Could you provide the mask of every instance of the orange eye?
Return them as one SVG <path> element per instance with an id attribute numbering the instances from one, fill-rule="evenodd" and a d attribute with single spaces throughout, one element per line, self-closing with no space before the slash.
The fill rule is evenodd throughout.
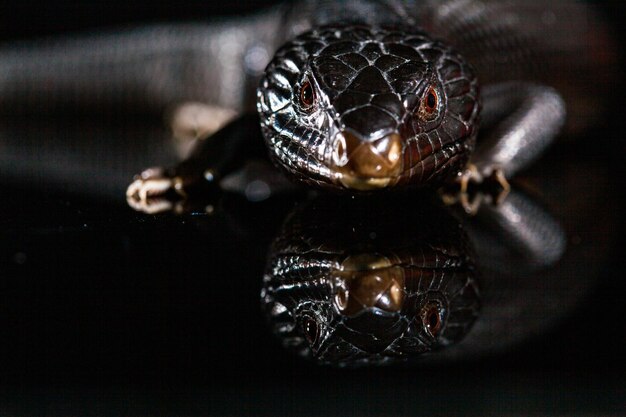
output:
<path id="1" fill-rule="evenodd" d="M 439 95 L 436 89 L 432 86 L 427 89 L 426 93 L 422 99 L 418 110 L 418 114 L 421 119 L 425 121 L 429 121 L 434 119 L 437 116 L 439 104 Z"/>
<path id="2" fill-rule="evenodd" d="M 303 109 L 306 110 L 310 109 L 314 105 L 315 101 L 315 95 L 314 90 L 309 80 L 305 80 L 300 89 L 300 103 Z"/>
<path id="3" fill-rule="evenodd" d="M 421 317 L 422 323 L 427 333 L 433 337 L 437 337 L 438 334 L 441 329 L 442 325 L 442 321 L 441 312 L 438 304 L 434 303 L 429 303 L 422 308 L 421 313 Z"/>

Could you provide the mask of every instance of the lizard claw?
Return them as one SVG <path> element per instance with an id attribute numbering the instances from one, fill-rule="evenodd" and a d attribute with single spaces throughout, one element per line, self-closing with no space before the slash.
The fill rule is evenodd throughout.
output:
<path id="1" fill-rule="evenodd" d="M 495 183 L 499 185 L 499 191 L 495 197 L 495 204 L 498 205 L 502 203 L 506 198 L 511 191 L 511 187 L 509 182 L 505 176 L 504 172 L 502 168 L 497 168 L 493 170 L 493 171 L 490 177 L 494 180 Z"/>
<path id="2" fill-rule="evenodd" d="M 469 163 L 463 172 L 461 172 L 460 176 L 457 180 L 460 186 L 460 193 L 467 194 L 469 187 L 471 183 L 478 184 L 482 183 L 484 177 L 480 173 L 475 165 Z"/>

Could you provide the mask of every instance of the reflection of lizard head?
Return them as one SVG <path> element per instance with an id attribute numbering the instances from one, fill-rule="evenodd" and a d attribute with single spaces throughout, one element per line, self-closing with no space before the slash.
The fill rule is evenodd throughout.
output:
<path id="1" fill-rule="evenodd" d="M 383 363 L 410 357 L 456 343 L 467 333 L 478 314 L 479 296 L 474 268 L 464 234 L 456 221 L 446 213 L 426 203 L 413 210 L 398 210 L 398 214 L 381 220 L 379 205 L 406 207 L 407 202 L 388 197 L 384 200 L 317 201 L 299 209 L 287 220 L 273 246 L 264 280 L 262 303 L 273 330 L 286 347 L 324 363 L 343 366 Z"/>

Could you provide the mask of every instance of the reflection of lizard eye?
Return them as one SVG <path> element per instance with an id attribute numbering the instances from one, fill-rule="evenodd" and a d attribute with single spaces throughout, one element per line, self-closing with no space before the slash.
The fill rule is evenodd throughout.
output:
<path id="1" fill-rule="evenodd" d="M 437 116 L 439 103 L 439 97 L 438 93 L 435 88 L 431 86 L 427 89 L 426 93 L 422 99 L 418 111 L 419 118 L 425 121 L 433 120 Z"/>
<path id="2" fill-rule="evenodd" d="M 306 317 L 303 321 L 302 325 L 304 334 L 306 338 L 310 345 L 314 345 L 317 341 L 319 337 L 319 327 L 317 323 L 314 319 L 310 317 Z"/>
<path id="3" fill-rule="evenodd" d="M 300 92 L 300 102 L 301 106 L 304 110 L 308 110 L 314 105 L 315 101 L 315 94 L 312 86 L 310 80 L 305 80 L 301 87 Z"/>
<path id="4" fill-rule="evenodd" d="M 438 334 L 441 329 L 442 325 L 441 311 L 438 304 L 434 303 L 429 303 L 422 308 L 421 313 L 421 318 L 423 326 L 429 335 L 436 338 Z"/>

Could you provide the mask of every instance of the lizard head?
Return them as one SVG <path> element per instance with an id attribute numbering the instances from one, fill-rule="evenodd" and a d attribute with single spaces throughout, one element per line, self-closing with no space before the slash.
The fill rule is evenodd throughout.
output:
<path id="1" fill-rule="evenodd" d="M 314 185 L 342 190 L 371 190 L 406 184 L 425 185 L 436 179 L 456 174 L 465 163 L 474 146 L 479 110 L 478 83 L 470 66 L 451 48 L 415 30 L 408 31 L 354 25 L 350 26 L 326 26 L 302 34 L 280 48 L 268 66 L 259 86 L 257 107 L 261 117 L 263 134 L 275 162 L 298 179 Z"/>

